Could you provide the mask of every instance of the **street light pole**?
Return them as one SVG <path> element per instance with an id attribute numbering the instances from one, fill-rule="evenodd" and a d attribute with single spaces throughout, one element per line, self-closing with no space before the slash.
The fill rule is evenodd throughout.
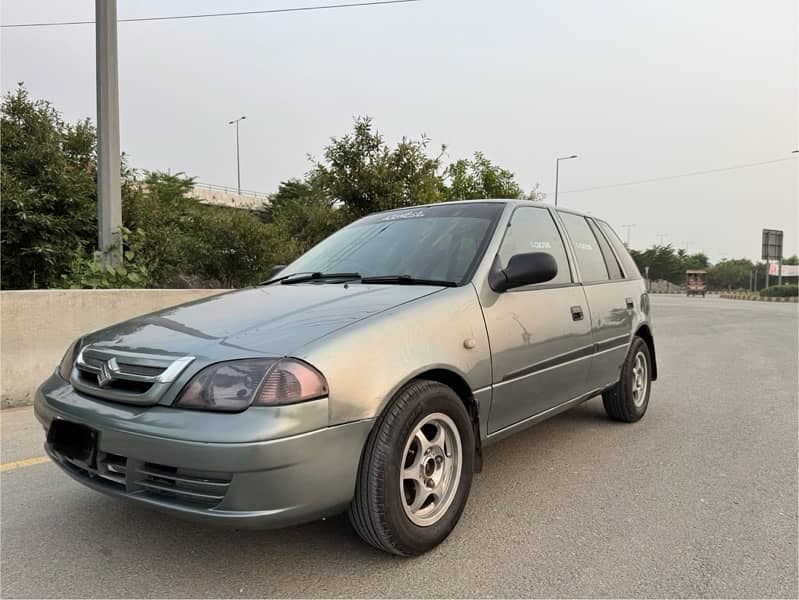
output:
<path id="1" fill-rule="evenodd" d="M 246 116 L 242 116 L 238 118 L 228 122 L 228 125 L 235 124 L 236 134 L 236 153 L 237 175 L 237 187 L 238 195 L 241 196 L 241 188 L 240 165 L 240 160 L 239 137 L 239 121 L 246 119 Z"/>
<path id="2" fill-rule="evenodd" d="M 95 0 L 96 54 L 97 140 L 97 199 L 98 221 L 98 245 L 104 261 L 109 266 L 116 267 L 122 263 L 122 242 L 120 229 L 122 224 L 120 164 L 119 104 L 117 50 L 117 11 L 116 0 Z"/>
<path id="3" fill-rule="evenodd" d="M 556 158 L 556 170 L 555 193 L 555 207 L 558 203 L 558 196 L 559 174 L 559 161 L 564 160 L 573 159 L 578 157 L 577 154 L 565 157 L 560 157 Z"/>
<path id="4" fill-rule="evenodd" d="M 626 224 L 622 225 L 622 227 L 627 229 L 626 244 L 629 250 L 630 244 L 630 234 L 631 228 L 635 226 L 635 224 Z"/>

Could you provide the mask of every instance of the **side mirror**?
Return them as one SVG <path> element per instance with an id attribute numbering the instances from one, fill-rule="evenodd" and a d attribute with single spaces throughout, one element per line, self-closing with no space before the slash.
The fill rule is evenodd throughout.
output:
<path id="1" fill-rule="evenodd" d="M 271 279 L 278 275 L 287 265 L 275 265 L 273 266 L 272 266 L 270 274 L 269 279 Z"/>
<path id="2" fill-rule="evenodd" d="M 500 293 L 507 290 L 528 285 L 542 283 L 552 280 L 558 273 L 557 263 L 553 256 L 547 253 L 536 252 L 512 255 L 505 270 L 500 268 L 498 255 L 489 275 L 489 285 L 495 291 Z"/>

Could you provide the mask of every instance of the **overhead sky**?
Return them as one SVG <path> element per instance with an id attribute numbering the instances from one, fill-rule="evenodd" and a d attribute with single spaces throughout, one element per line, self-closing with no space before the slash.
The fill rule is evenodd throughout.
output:
<path id="1" fill-rule="evenodd" d="M 625 239 L 629 223 L 632 247 L 644 247 L 663 240 L 693 252 L 705 250 L 714 261 L 724 257 L 759 258 L 762 227 L 785 230 L 785 255 L 798 252 L 797 228 L 799 141 L 798 47 L 799 18 L 796 0 L 424 0 L 417 3 L 284 14 L 119 24 L 119 62 L 122 147 L 135 168 L 184 171 L 204 182 L 236 186 L 234 130 L 226 122 L 241 115 L 242 187 L 267 192 L 275 190 L 280 181 L 308 171 L 308 154 L 319 156 L 328 138 L 348 132 L 356 115 L 369 115 L 389 141 L 425 133 L 432 138 L 431 153 L 445 142 L 449 160 L 480 152 L 512 171 L 527 190 L 538 182 L 553 202 L 556 157 L 577 154 L 579 158 L 561 163 L 559 203 L 607 218 Z M 94 26 L 78 26 L 2 29 L 0 83 L 4 92 L 23 80 L 33 95 L 51 100 L 69 120 L 95 115 Z M 276 8 L 340 2 L 320 0 L 119 0 L 119 18 Z M 94 19 L 91 0 L 2 0 L 1 23 Z M 574 192 L 583 189 L 783 158 L 788 160 L 766 165 L 644 184 Z"/>

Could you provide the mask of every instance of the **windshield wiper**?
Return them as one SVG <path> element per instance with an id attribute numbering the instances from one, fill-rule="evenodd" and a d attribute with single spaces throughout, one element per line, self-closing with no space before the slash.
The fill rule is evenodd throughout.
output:
<path id="1" fill-rule="evenodd" d="M 426 285 L 435 286 L 456 287 L 457 283 L 453 281 L 432 279 L 417 278 L 407 274 L 405 275 L 393 275 L 366 277 L 361 278 L 361 283 L 368 284 L 370 283 L 379 284 L 383 283 L 388 284 L 413 285 Z"/>
<path id="2" fill-rule="evenodd" d="M 302 274 L 291 274 L 271 281 L 268 283 L 273 283 L 276 281 L 280 281 L 283 285 L 307 282 L 311 281 L 336 279 L 341 280 L 346 280 L 361 279 L 361 275 L 356 272 L 324 273 L 320 272 L 312 272 L 314 273 Z"/>

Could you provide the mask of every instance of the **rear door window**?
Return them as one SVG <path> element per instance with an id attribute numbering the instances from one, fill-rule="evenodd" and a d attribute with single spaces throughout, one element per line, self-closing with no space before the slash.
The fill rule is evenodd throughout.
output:
<path id="1" fill-rule="evenodd" d="M 573 246 L 577 262 L 583 282 L 607 281 L 610 277 L 598 240 L 584 217 L 566 212 L 559 212 L 560 216 Z"/>
<path id="2" fill-rule="evenodd" d="M 521 207 L 516 209 L 511 218 L 510 224 L 499 252 L 500 260 L 503 268 L 507 267 L 509 259 L 516 254 L 539 252 L 546 252 L 555 258 L 559 270 L 555 278 L 541 285 L 563 284 L 572 283 L 572 278 L 564 244 L 554 220 L 548 209 L 535 207 Z"/>

